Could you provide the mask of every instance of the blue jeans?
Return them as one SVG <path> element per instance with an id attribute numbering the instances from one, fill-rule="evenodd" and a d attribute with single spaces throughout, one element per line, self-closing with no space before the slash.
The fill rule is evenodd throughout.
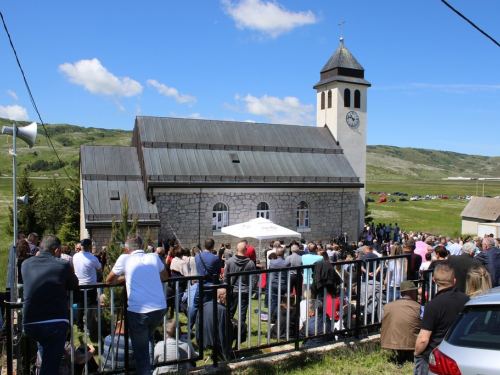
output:
<path id="1" fill-rule="evenodd" d="M 193 304 L 190 308 L 189 315 L 189 321 L 191 325 L 189 328 L 191 329 L 194 325 L 196 321 L 196 319 L 200 304 L 200 300 L 199 293 L 200 284 L 198 284 L 195 293 L 193 300 Z M 202 305 L 207 302 L 212 300 L 214 291 L 210 290 L 204 290 L 204 299 L 202 303 Z M 212 285 L 211 283 L 205 282 L 204 285 L 207 286 Z"/>
<path id="2" fill-rule="evenodd" d="M 145 313 L 138 313 L 127 311 L 128 322 L 132 344 L 136 365 L 136 371 L 138 375 L 150 375 L 152 372 L 153 357 L 154 349 L 154 334 L 155 330 L 162 321 L 166 313 L 167 309 L 166 308 Z"/>
<path id="3" fill-rule="evenodd" d="M 387 300 L 390 302 L 395 301 L 393 300 L 401 298 L 401 295 L 400 290 L 398 287 L 396 290 L 395 299 L 394 296 L 394 289 L 396 289 L 392 286 L 388 288 L 389 299 Z"/>
<path id="4" fill-rule="evenodd" d="M 37 342 L 38 348 L 42 362 L 40 371 L 40 375 L 49 375 L 58 374 L 61 363 L 64 347 L 64 346 L 68 332 L 69 323 L 62 321 L 58 322 L 30 324 L 24 325 L 24 331 L 27 336 Z"/>

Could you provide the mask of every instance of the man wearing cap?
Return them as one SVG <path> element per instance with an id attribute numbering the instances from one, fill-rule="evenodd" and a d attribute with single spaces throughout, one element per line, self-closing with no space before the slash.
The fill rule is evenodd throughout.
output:
<path id="1" fill-rule="evenodd" d="M 412 281 L 403 281 L 400 286 L 401 298 L 387 304 L 384 309 L 380 336 L 382 348 L 396 351 L 398 363 L 402 364 L 406 361 L 414 362 L 413 353 L 417 337 L 420 330 L 420 304 L 416 302 L 417 292 L 417 288 Z"/>
<path id="2" fill-rule="evenodd" d="M 73 258 L 73 262 L 75 273 L 78 279 L 80 286 L 85 285 L 95 285 L 97 282 L 97 271 L 101 270 L 102 266 L 97 257 L 91 254 L 92 243 L 90 239 L 86 238 L 81 241 L 81 251 L 75 254 Z M 80 332 L 83 331 L 83 319 L 85 304 L 85 293 L 83 289 L 81 289 L 76 296 L 77 307 L 76 320 L 77 327 Z M 95 306 L 97 299 L 97 289 L 93 288 L 94 289 L 88 289 L 86 293 L 87 299 L 87 308 Z"/>

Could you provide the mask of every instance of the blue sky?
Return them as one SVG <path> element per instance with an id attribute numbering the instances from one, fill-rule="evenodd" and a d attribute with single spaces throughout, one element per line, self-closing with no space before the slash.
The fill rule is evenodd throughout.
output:
<path id="1" fill-rule="evenodd" d="M 279 1 L 254 0 L 116 1 L 33 1 L 5 0 L 0 6 L 44 123 L 66 123 L 90 127 L 132 129 L 137 115 L 315 125 L 315 91 L 312 87 L 319 79 L 319 72 L 339 45 L 341 18 L 345 21 L 343 32 L 346 46 L 365 69 L 365 77 L 372 85 L 368 92 L 368 143 L 443 150 L 491 156 L 500 155 L 500 146 L 492 138 L 500 124 L 500 48 L 482 35 L 438 0 L 398 1 L 351 0 Z M 0 31 L 0 116 L 21 120 L 39 121 L 30 101 L 3 27 Z M 500 41 L 500 0 L 449 0 L 450 3 L 494 38 Z"/>

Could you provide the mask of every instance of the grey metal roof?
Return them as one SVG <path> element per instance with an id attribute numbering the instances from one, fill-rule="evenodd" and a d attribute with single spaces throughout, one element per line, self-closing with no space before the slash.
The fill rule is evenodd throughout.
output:
<path id="1" fill-rule="evenodd" d="M 341 44 L 334 53 L 326 64 L 321 71 L 321 73 L 325 72 L 332 69 L 341 67 L 346 68 L 358 70 L 365 70 L 361 65 L 343 44 Z"/>
<path id="2" fill-rule="evenodd" d="M 468 204 L 464 209 L 461 214 L 462 217 L 467 217 L 479 219 L 492 221 L 496 221 L 500 216 L 500 199 L 496 198 L 472 197 Z"/>
<path id="3" fill-rule="evenodd" d="M 141 159 L 143 163 L 148 186 L 171 186 L 204 184 L 208 183 L 212 186 L 243 185 L 250 186 L 276 184 L 292 186 L 346 186 L 361 187 L 361 183 L 329 130 L 325 127 L 315 127 L 183 119 L 148 117 L 137 117 L 135 136 L 139 136 L 141 140 L 133 140 L 133 144 L 138 145 Z M 239 160 L 239 164 L 232 161 L 234 153 Z"/>
<path id="4" fill-rule="evenodd" d="M 368 81 L 363 78 L 352 77 L 337 75 L 333 75 L 333 76 L 323 79 L 322 79 L 313 86 L 314 89 L 318 88 L 318 87 L 329 83 L 336 82 L 352 83 L 361 85 L 366 86 L 371 86 L 371 85 Z"/>
<path id="5" fill-rule="evenodd" d="M 82 146 L 80 152 L 82 188 L 85 198 L 83 199 L 86 227 L 109 226 L 113 218 L 117 220 L 122 220 L 122 203 L 125 196 L 129 197 L 129 221 L 133 215 L 137 215 L 140 225 L 160 226 L 157 206 L 147 201 L 146 193 L 139 166 L 136 149 L 132 147 L 102 146 Z M 119 195 L 119 200 L 111 199 L 117 191 Z"/>

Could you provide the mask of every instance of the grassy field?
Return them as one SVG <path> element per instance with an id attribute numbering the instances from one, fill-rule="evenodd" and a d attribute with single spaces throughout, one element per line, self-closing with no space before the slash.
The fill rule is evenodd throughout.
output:
<path id="1" fill-rule="evenodd" d="M 400 227 L 406 231 L 425 231 L 440 235 L 459 236 L 461 232 L 461 218 L 460 214 L 469 201 L 464 199 L 460 200 L 451 199 L 443 200 L 428 200 L 400 202 L 399 197 L 395 196 L 396 202 L 376 203 L 369 203 L 371 214 L 377 224 L 380 222 L 388 224 L 397 222 Z M 388 193 L 399 192 L 407 193 L 410 197 L 417 194 L 422 196 L 429 195 L 443 195 L 450 198 L 454 195 L 476 195 L 476 190 L 479 196 L 483 196 L 483 182 L 469 181 L 456 181 L 439 180 L 435 181 L 368 181 L 366 191 L 384 192 Z M 500 195 L 500 181 L 490 181 L 484 183 L 484 195 L 495 196 Z M 376 200 L 380 197 L 376 195 L 366 195 Z M 393 197 L 387 196 L 388 200 Z"/>

